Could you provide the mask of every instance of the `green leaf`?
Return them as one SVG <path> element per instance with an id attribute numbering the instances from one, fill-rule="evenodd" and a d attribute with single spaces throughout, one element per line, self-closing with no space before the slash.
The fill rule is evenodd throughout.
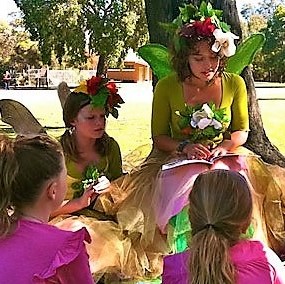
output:
<path id="1" fill-rule="evenodd" d="M 91 99 L 91 103 L 92 107 L 96 108 L 97 107 L 104 107 L 109 94 L 107 89 L 105 88 L 103 88 L 99 90 L 96 95 L 90 95 Z"/>
<path id="2" fill-rule="evenodd" d="M 164 46 L 159 44 L 147 44 L 139 48 L 138 53 L 150 66 L 155 75 L 157 76 L 159 80 L 173 72 L 170 61 L 168 49 Z"/>
<path id="3" fill-rule="evenodd" d="M 256 54 L 262 47 L 264 45 L 265 39 L 264 35 L 260 33 L 257 33 L 252 35 L 244 41 L 238 46 L 237 51 L 234 56 L 230 57 L 227 64 L 226 69 L 227 72 L 235 73 L 236 74 L 240 74 L 246 66 L 250 65 L 252 62 Z"/>

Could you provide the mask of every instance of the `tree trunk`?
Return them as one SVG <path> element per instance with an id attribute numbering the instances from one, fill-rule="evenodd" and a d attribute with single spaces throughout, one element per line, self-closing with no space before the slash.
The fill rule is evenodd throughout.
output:
<path id="1" fill-rule="evenodd" d="M 256 95 L 252 73 L 250 68 L 246 67 L 242 74 L 247 86 L 248 94 L 250 130 L 248 140 L 245 146 L 260 156 L 266 162 L 272 164 L 276 164 L 285 168 L 285 158 L 272 143 L 271 143 L 266 135 L 263 125 L 260 111 L 256 97 Z M 201 1 L 199 0 L 180 1 L 176 0 L 145 0 L 146 6 L 146 11 L 151 42 L 163 44 L 168 47 L 168 40 L 166 34 L 161 28 L 157 26 L 157 22 L 162 22 L 171 21 L 176 17 L 179 10 L 178 7 L 184 3 L 190 3 L 199 6 Z M 238 13 L 236 6 L 236 1 L 228 0 L 215 0 L 210 1 L 216 9 L 220 9 L 224 11 L 224 19 L 231 27 L 232 32 L 239 35 L 241 39 L 242 33 Z"/>
<path id="2" fill-rule="evenodd" d="M 285 167 L 285 158 L 278 150 L 270 141 L 267 136 L 265 132 L 262 120 L 261 114 L 256 96 L 253 77 L 250 67 L 246 67 L 242 73 L 242 77 L 243 77 L 246 83 L 248 93 L 249 113 L 250 130 L 248 139 L 245 146 L 260 156 L 266 162 L 272 164 L 276 164 L 280 166 Z M 223 15 L 226 22 L 231 25 L 231 30 L 242 38 L 242 33 L 238 13 L 236 6 L 236 1 L 226 0 L 213 0 L 213 5 L 216 9 L 220 9 L 224 11 Z"/>
<path id="3" fill-rule="evenodd" d="M 100 76 L 107 77 L 107 71 L 108 67 L 107 69 L 106 59 L 104 55 L 100 55 L 99 58 L 97 66 L 96 76 Z"/>

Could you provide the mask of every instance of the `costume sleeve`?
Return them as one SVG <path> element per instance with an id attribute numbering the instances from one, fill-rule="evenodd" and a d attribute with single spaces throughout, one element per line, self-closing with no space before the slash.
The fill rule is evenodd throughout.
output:
<path id="1" fill-rule="evenodd" d="M 111 138 L 110 143 L 110 154 L 108 155 L 109 169 L 108 168 L 109 177 L 107 177 L 111 180 L 113 180 L 121 176 L 122 176 L 122 160 L 121 153 L 119 145 L 115 139 Z"/>
<path id="2" fill-rule="evenodd" d="M 170 105 L 168 97 L 168 93 L 170 92 L 169 88 L 171 88 L 169 81 L 170 81 L 168 77 L 166 77 L 158 82 L 155 88 L 153 99 L 152 108 L 151 132 L 153 137 L 160 135 L 171 135 L 170 130 L 171 110 Z"/>
<path id="3" fill-rule="evenodd" d="M 52 283 L 73 284 L 82 283 L 89 284 L 93 284 L 94 282 L 91 274 L 88 257 L 86 250 L 84 241 L 90 243 L 91 239 L 89 234 L 85 228 L 83 228 L 75 232 L 65 232 L 65 238 L 62 234 L 62 238 L 64 238 L 62 246 L 58 250 L 54 256 L 48 267 L 38 274 L 34 275 L 34 279 L 41 282 L 35 282 L 38 283 Z"/>
<path id="4" fill-rule="evenodd" d="M 232 78 L 234 78 L 233 83 L 233 89 L 234 93 L 232 107 L 232 113 L 231 130 L 232 132 L 240 130 L 241 131 L 249 131 L 248 105 L 247 102 L 247 92 L 245 83 L 242 77 L 241 77 L 237 75 Z"/>
<path id="5" fill-rule="evenodd" d="M 274 282 L 271 283 L 277 284 L 281 284 L 285 283 L 285 268 L 283 264 L 275 252 L 268 247 L 264 247 L 265 253 L 266 251 L 266 256 L 269 263 L 273 268 L 274 269 L 273 274 L 274 274 L 272 278 L 274 278 Z"/>
<path id="6" fill-rule="evenodd" d="M 57 278 L 60 282 L 59 283 L 73 284 L 84 283 L 89 284 L 93 284 L 95 283 L 92 277 L 92 276 L 89 265 L 88 259 L 88 255 L 86 251 L 84 248 L 74 260 L 67 265 L 60 267 L 57 272 Z"/>

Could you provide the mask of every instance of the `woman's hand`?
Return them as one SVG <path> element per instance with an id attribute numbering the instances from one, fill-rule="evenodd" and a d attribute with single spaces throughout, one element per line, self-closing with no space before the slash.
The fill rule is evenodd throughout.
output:
<path id="1" fill-rule="evenodd" d="M 183 150 L 183 154 L 187 155 L 187 158 L 190 159 L 208 159 L 208 158 L 211 154 L 211 152 L 208 147 L 198 143 L 196 144 L 190 144 L 190 143 L 186 145 Z"/>

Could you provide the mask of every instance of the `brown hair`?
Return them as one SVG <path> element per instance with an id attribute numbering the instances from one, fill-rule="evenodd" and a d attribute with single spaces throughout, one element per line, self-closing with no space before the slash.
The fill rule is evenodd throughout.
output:
<path id="1" fill-rule="evenodd" d="M 60 142 L 63 148 L 65 156 L 70 159 L 76 162 L 80 159 L 80 154 L 77 148 L 76 141 L 73 133 L 71 124 L 74 120 L 78 114 L 81 109 L 82 108 L 90 103 L 91 101 L 89 96 L 83 93 L 77 93 L 71 92 L 68 96 L 65 102 L 63 109 L 63 119 L 66 127 L 69 128 L 65 132 L 60 138 Z M 105 132 L 101 138 L 97 139 L 95 143 L 94 148 L 100 155 L 105 156 L 109 149 L 109 137 L 106 132 Z"/>
<path id="2" fill-rule="evenodd" d="M 189 55 L 193 53 L 197 52 L 197 43 L 203 41 L 208 43 L 210 50 L 215 41 L 215 36 L 205 37 L 195 36 L 187 37 L 179 36 L 179 50 L 173 45 L 171 48 L 171 52 L 172 56 L 171 60 L 174 71 L 176 72 L 180 81 L 184 82 L 186 78 L 191 78 L 193 75 L 189 66 L 188 59 Z M 216 76 L 219 76 L 223 70 L 226 62 L 226 58 L 217 53 L 220 58 L 220 62 L 218 71 Z"/>
<path id="3" fill-rule="evenodd" d="M 0 182 L 0 237 L 9 233 L 11 224 L 21 213 L 22 208 L 35 202 L 41 193 L 44 183 L 50 179 L 59 175 L 63 168 L 63 158 L 62 149 L 59 143 L 45 134 L 33 137 L 17 137 L 14 142 L 6 136 L 0 135 L 0 169 L 1 173 Z M 11 212 L 15 213 L 11 216 Z"/>
<path id="4" fill-rule="evenodd" d="M 191 252 L 190 263 L 190 283 L 216 284 L 221 283 L 231 284 L 236 283 L 235 271 L 229 255 L 229 248 L 238 242 L 241 234 L 248 226 L 251 218 L 252 210 L 252 198 L 248 184 L 245 178 L 237 172 L 226 170 L 213 170 L 199 175 L 195 181 L 189 197 L 189 214 L 192 230 L 192 237 L 190 247 Z"/>

